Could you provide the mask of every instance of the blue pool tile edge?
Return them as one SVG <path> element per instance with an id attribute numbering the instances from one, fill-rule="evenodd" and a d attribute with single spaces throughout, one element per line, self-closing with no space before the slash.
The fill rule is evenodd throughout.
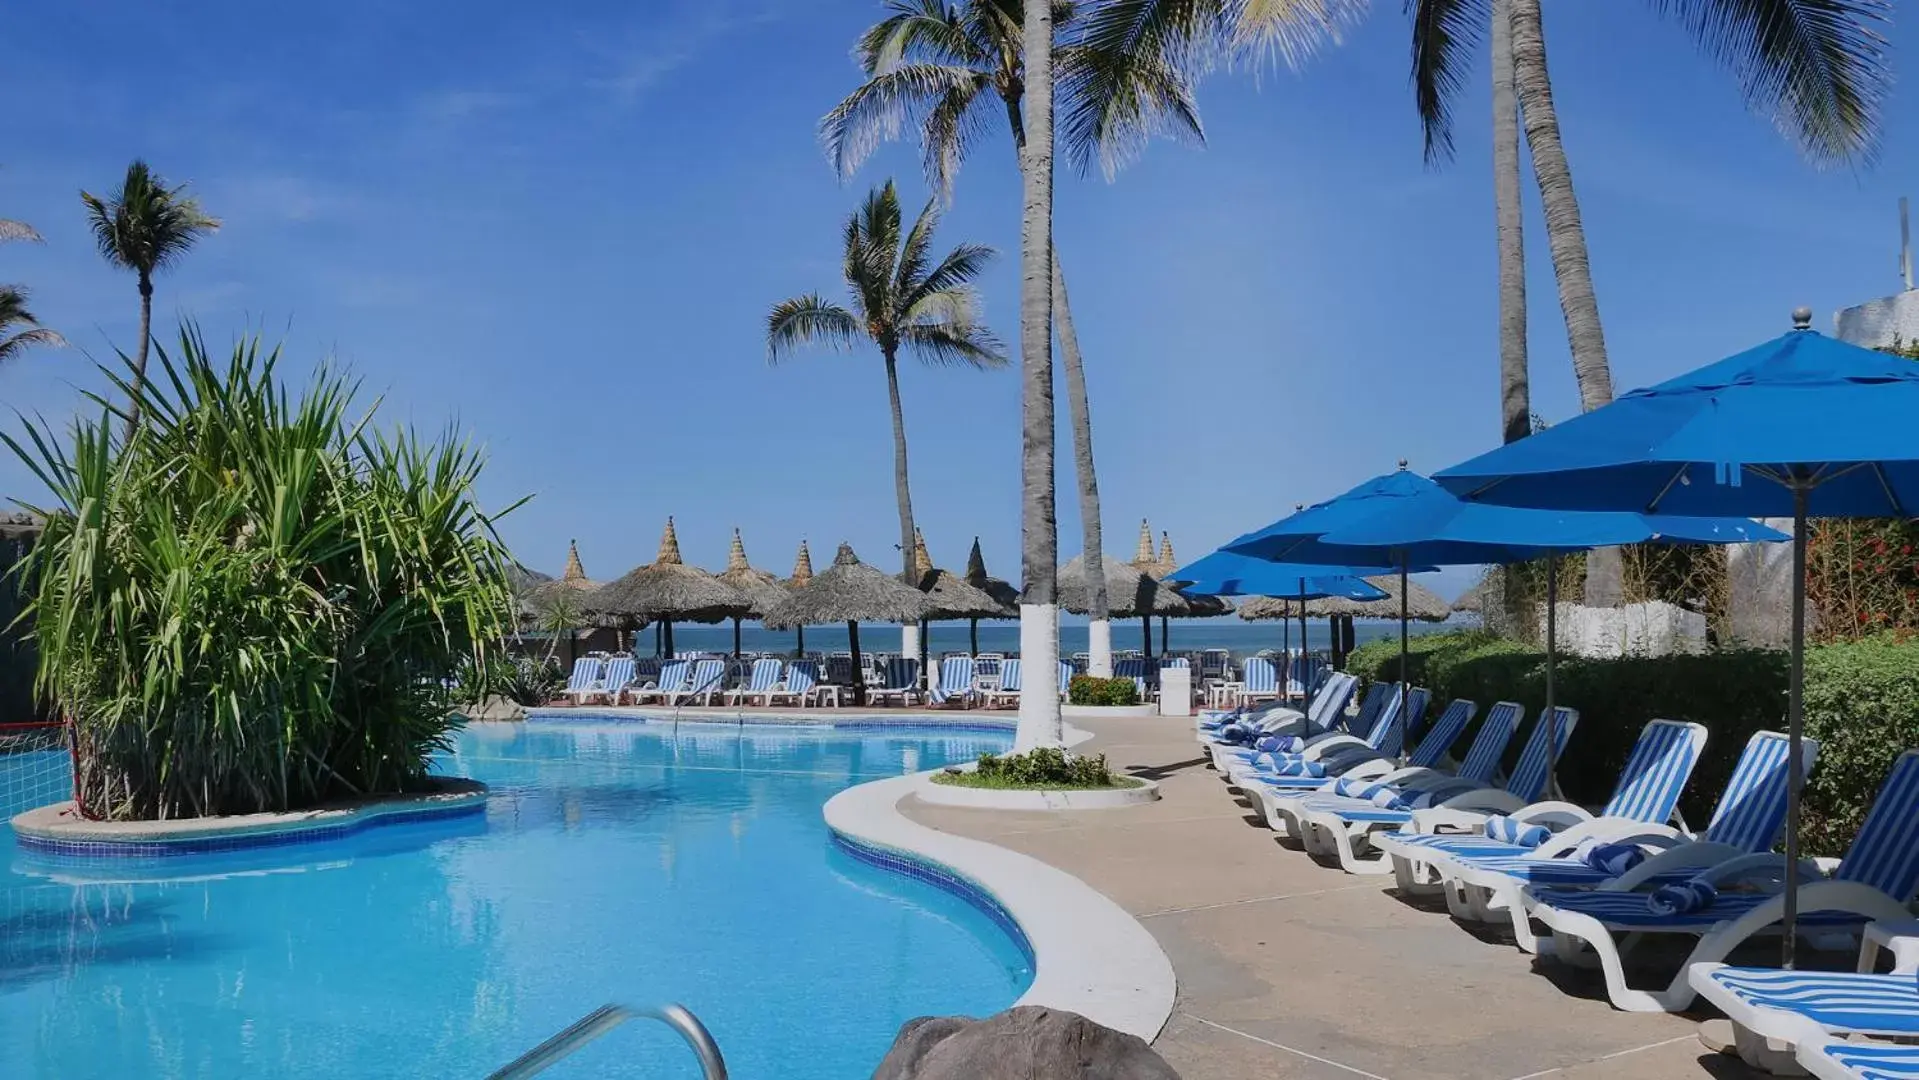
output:
<path id="1" fill-rule="evenodd" d="M 970 714 L 837 717 L 832 715 L 802 716 L 787 714 L 724 713 L 708 712 L 675 718 L 672 714 L 638 708 L 588 707 L 530 709 L 526 717 L 527 722 L 564 723 L 571 720 L 647 724 L 679 724 L 689 726 L 744 726 L 774 729 L 828 729 L 836 731 L 937 733 L 955 735 L 1011 735 L 1017 728 L 1016 718 L 984 717 Z"/>
<path id="2" fill-rule="evenodd" d="M 862 841 L 836 829 L 830 829 L 833 843 L 852 857 L 873 866 L 931 885 L 957 897 L 981 912 L 1011 939 L 1029 967 L 1035 966 L 1037 959 L 1033 946 L 1020 925 L 992 893 L 979 883 L 936 861 L 918 856 L 904 850 Z"/>

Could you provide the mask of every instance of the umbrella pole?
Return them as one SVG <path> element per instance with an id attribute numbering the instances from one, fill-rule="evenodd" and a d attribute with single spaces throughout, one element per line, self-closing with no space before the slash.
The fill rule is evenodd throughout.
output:
<path id="1" fill-rule="evenodd" d="M 918 658 L 920 670 L 917 683 L 923 688 L 930 688 L 930 681 L 927 669 L 927 663 L 929 655 L 928 632 L 928 620 L 918 620 Z"/>
<path id="2" fill-rule="evenodd" d="M 855 705 L 863 707 L 865 703 L 865 687 L 857 621 L 847 621 L 851 661 L 852 694 Z"/>
<path id="3" fill-rule="evenodd" d="M 674 657 L 673 625 L 672 621 L 670 619 L 662 621 L 665 654 L 669 658 Z"/>
<path id="4" fill-rule="evenodd" d="M 796 646 L 795 655 L 796 659 L 800 659 L 804 657 L 805 652 L 804 637 L 804 625 L 796 625 Z"/>
<path id="5" fill-rule="evenodd" d="M 1292 674 L 1291 641 L 1290 635 L 1291 621 L 1291 613 L 1286 601 L 1281 597 L 1282 648 L 1280 672 L 1280 687 L 1282 704 L 1290 704 L 1290 682 Z"/>
<path id="6" fill-rule="evenodd" d="M 979 651 L 978 646 L 978 618 L 973 618 L 969 620 L 969 647 L 970 655 L 976 659 Z"/>
<path id="7" fill-rule="evenodd" d="M 1142 654 L 1144 659 L 1149 661 L 1153 658 L 1151 615 L 1149 612 L 1141 614 L 1142 624 Z"/>
<path id="8" fill-rule="evenodd" d="M 1169 628 L 1170 620 L 1168 616 L 1162 615 L 1160 629 L 1160 652 L 1163 658 L 1169 651 Z"/>
<path id="9" fill-rule="evenodd" d="M 1557 554 L 1548 554 L 1547 561 L 1546 669 L 1545 682 L 1545 720 L 1548 734 L 1546 787 L 1547 797 L 1552 798 L 1556 793 L 1554 782 L 1554 770 L 1558 735 L 1555 699 L 1557 576 Z"/>
<path id="10" fill-rule="evenodd" d="M 1405 762 L 1405 752 L 1415 734 L 1411 726 L 1409 691 L 1408 655 L 1409 651 L 1408 630 L 1408 558 L 1402 550 L 1400 562 L 1399 584 L 1400 600 L 1400 618 L 1399 707 L 1401 711 L 1402 737 L 1401 764 Z"/>
<path id="11" fill-rule="evenodd" d="M 736 616 L 732 618 L 733 626 L 733 657 L 738 660 L 742 654 L 742 640 L 741 621 L 740 617 Z"/>
<path id="12" fill-rule="evenodd" d="M 655 650 L 656 658 L 665 659 L 665 647 L 663 641 L 663 624 L 655 622 Z"/>
<path id="13" fill-rule="evenodd" d="M 1800 798 L 1804 780 L 1802 752 L 1804 635 L 1805 631 L 1805 595 L 1804 582 L 1807 540 L 1807 485 L 1795 475 L 1792 550 L 1793 596 L 1791 613 L 1792 625 L 1788 720 L 1789 749 L 1782 926 L 1781 964 L 1784 969 L 1792 969 L 1795 961 L 1800 813 Z"/>

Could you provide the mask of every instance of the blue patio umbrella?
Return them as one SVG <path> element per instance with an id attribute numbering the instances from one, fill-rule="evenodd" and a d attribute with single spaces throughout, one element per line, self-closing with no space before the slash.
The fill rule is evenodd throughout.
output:
<path id="1" fill-rule="evenodd" d="M 1301 602 L 1302 652 L 1306 641 L 1305 601 L 1330 596 L 1364 601 L 1383 599 L 1388 594 L 1363 579 L 1367 575 L 1383 572 L 1383 567 L 1283 564 L 1220 550 L 1166 574 L 1165 581 L 1178 583 L 1180 592 L 1216 596 L 1264 596 Z M 1290 655 L 1290 620 L 1282 618 L 1282 626 L 1286 633 L 1282 648 Z"/>
<path id="2" fill-rule="evenodd" d="M 1391 551 L 1393 558 L 1444 565 L 1504 564 L 1547 559 L 1546 712 L 1548 745 L 1554 745 L 1556 641 L 1556 564 L 1558 555 L 1597 547 L 1647 542 L 1727 543 L 1786 540 L 1787 535 L 1747 519 L 1652 516 L 1621 512 L 1552 511 L 1510 507 L 1465 501 L 1438 484 L 1407 472 L 1398 487 L 1416 492 L 1381 502 L 1378 510 L 1362 522 L 1327 534 L 1320 541 L 1330 547 Z"/>
<path id="3" fill-rule="evenodd" d="M 1633 391 L 1608 405 L 1439 473 L 1435 479 L 1451 490 L 1478 501 L 1552 509 L 1633 510 L 1653 514 L 1791 516 L 1794 522 L 1792 628 L 1788 718 L 1790 744 L 1782 960 L 1790 968 L 1794 953 L 1801 760 L 1806 520 L 1810 516 L 1910 517 L 1919 505 L 1919 442 L 1910 429 L 1919 411 L 1919 363 L 1838 342 L 1810 330 L 1810 309 L 1795 310 L 1793 332 L 1656 386 Z"/>

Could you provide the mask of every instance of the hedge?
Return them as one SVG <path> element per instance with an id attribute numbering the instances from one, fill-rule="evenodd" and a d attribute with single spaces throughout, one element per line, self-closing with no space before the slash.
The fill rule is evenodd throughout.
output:
<path id="1" fill-rule="evenodd" d="M 1759 729 L 1783 730 L 1789 659 L 1780 652 L 1726 650 L 1706 655 L 1607 659 L 1561 658 L 1556 669 L 1556 701 L 1580 710 L 1579 726 L 1558 771 L 1559 783 L 1572 800 L 1589 806 L 1604 803 L 1644 723 L 1655 718 L 1698 722 L 1710 732 L 1705 754 L 1681 803 L 1682 813 L 1695 828 L 1703 828 L 1748 737 Z M 1814 647 L 1807 652 L 1806 733 L 1822 740 L 1822 753 L 1807 786 L 1801 835 L 1808 853 L 1842 854 L 1897 754 L 1919 743 L 1919 644 L 1876 639 Z M 1413 639 L 1407 665 L 1412 682 L 1431 688 L 1439 703 L 1463 696 L 1479 703 L 1482 713 L 1496 700 L 1518 701 L 1535 718 L 1544 703 L 1544 654 L 1533 647 L 1476 632 L 1427 635 Z M 1378 641 L 1354 650 L 1348 669 L 1369 681 L 1398 679 L 1398 642 Z M 1508 766 L 1517 757 L 1524 738 L 1516 738 L 1508 748 Z"/>
<path id="2" fill-rule="evenodd" d="M 1134 679 L 1127 677 L 1103 678 L 1081 675 L 1071 678 L 1068 688 L 1068 703 L 1073 705 L 1094 706 L 1132 706 L 1139 704 L 1138 685 Z"/>

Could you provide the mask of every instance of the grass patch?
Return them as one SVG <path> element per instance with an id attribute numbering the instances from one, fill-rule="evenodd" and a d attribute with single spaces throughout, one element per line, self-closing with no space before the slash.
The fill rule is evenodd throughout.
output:
<path id="1" fill-rule="evenodd" d="M 945 786 L 995 790 L 1093 790 L 1132 789 L 1142 787 L 1144 781 L 1128 776 L 1110 776 L 1107 783 L 1069 783 L 1014 780 L 998 775 L 983 776 L 976 772 L 957 773 L 941 772 L 934 775 L 933 782 Z"/>

